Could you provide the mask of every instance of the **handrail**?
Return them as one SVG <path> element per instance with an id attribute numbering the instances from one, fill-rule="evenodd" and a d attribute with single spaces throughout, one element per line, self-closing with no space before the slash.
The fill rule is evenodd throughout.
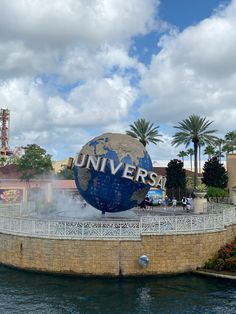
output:
<path id="1" fill-rule="evenodd" d="M 21 235 L 26 236 L 50 238 L 65 239 L 105 239 L 118 240 L 122 239 L 131 240 L 140 240 L 143 235 L 183 234 L 190 233 L 196 233 L 210 231 L 224 230 L 226 226 L 236 223 L 236 216 L 234 207 L 221 210 L 217 213 L 213 213 L 197 215 L 191 215 L 151 216 L 143 216 L 137 220 L 90 220 L 70 219 L 50 220 L 25 217 L 10 217 L 10 211 L 7 216 L 0 213 L 0 232 L 4 233 Z"/>

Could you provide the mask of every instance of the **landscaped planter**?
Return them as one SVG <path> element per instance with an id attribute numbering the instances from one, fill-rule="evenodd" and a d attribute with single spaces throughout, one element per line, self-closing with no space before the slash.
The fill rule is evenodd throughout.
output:
<path id="1" fill-rule="evenodd" d="M 207 201 L 205 197 L 206 196 L 206 192 L 202 192 L 194 191 L 195 199 L 194 197 L 193 205 L 194 213 L 203 213 L 206 208 L 207 204 Z"/>

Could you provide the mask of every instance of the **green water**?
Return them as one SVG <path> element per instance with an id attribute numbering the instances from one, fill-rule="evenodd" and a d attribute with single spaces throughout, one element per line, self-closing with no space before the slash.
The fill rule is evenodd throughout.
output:
<path id="1" fill-rule="evenodd" d="M 52 314 L 61 313 L 97 313 L 118 314 L 145 313 L 175 313 L 179 314 L 190 313 L 217 313 L 221 314 L 236 313 L 236 282 L 234 282 L 190 275 L 183 275 L 174 277 L 162 278 L 139 278 L 119 279 L 83 278 L 61 277 L 29 273 L 10 269 L 0 266 L 0 313 L 6 314 L 15 313 L 19 314 L 24 313 L 30 313 L 41 314 L 48 313 Z"/>

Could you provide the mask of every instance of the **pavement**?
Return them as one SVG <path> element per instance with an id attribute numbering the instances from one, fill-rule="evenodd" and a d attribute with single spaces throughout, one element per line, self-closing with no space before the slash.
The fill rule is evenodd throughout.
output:
<path id="1" fill-rule="evenodd" d="M 211 277 L 215 277 L 220 278 L 234 280 L 236 281 L 236 273 L 233 273 L 219 272 L 211 270 L 207 270 L 203 269 L 205 270 L 201 269 L 203 270 L 197 270 L 192 272 L 195 274 Z"/>

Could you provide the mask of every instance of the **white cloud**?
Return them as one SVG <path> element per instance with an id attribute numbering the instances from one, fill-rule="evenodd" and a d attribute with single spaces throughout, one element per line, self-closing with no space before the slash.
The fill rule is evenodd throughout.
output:
<path id="1" fill-rule="evenodd" d="M 173 33 L 167 36 L 163 36 L 159 43 L 161 50 L 157 55 L 153 56 L 149 70 L 145 72 L 141 85 L 144 91 L 149 97 L 149 103 L 142 106 L 141 110 L 141 114 L 159 123 L 171 121 L 174 122 L 179 121 L 193 113 L 206 116 L 216 121 L 215 125 L 219 130 L 224 131 L 230 128 L 235 128 L 236 112 L 234 108 L 235 106 L 236 92 L 235 88 L 236 80 L 236 61 L 235 57 L 236 53 L 236 1 L 234 1 L 225 9 L 219 10 L 211 17 L 194 26 L 189 27 L 180 33 Z M 231 117 L 227 119 L 230 123 L 223 123 L 221 112 Z"/>
<path id="2" fill-rule="evenodd" d="M 11 111 L 11 135 L 10 142 L 11 146 L 35 142 L 51 147 L 51 151 L 58 151 L 62 149 L 73 150 L 91 136 L 89 129 L 100 127 L 104 129 L 109 125 L 119 125 L 120 121 L 126 118 L 130 109 L 137 98 L 139 92 L 131 84 L 131 78 L 145 67 L 135 59 L 129 56 L 129 50 L 134 36 L 146 34 L 152 29 L 157 27 L 155 17 L 159 2 L 154 0 L 56 0 L 52 1 L 44 0 L 1 0 L 0 5 L 0 102 L 2 107 L 8 107 Z M 66 139 L 67 145 L 62 139 Z"/>
<path id="3" fill-rule="evenodd" d="M 104 60 L 107 67 L 116 65 L 123 66 L 135 66 L 137 62 L 128 56 L 128 51 L 131 44 L 131 39 L 139 34 L 145 34 L 155 27 L 155 14 L 160 1 L 152 0 L 132 0 L 128 1 L 112 0 L 56 0 L 52 1 L 44 0 L 2 0 L 0 4 L 0 61 L 1 73 L 6 77 L 13 77 L 19 75 L 40 75 L 44 73 L 59 75 L 61 80 L 66 80 L 85 79 L 90 75 L 103 75 Z"/>
<path id="4" fill-rule="evenodd" d="M 79 41 L 89 44 L 110 42 L 127 39 L 137 34 L 144 34 L 153 27 L 155 10 L 160 1 L 148 0 L 132 0 L 128 1 L 112 0 L 56 0 L 52 1 L 44 0 L 2 0 L 0 6 L 1 10 L 0 27 L 1 31 L 0 36 L 4 39 L 10 40 L 21 39 L 31 46 L 33 44 L 38 47 L 42 45 L 53 46 L 59 46 L 73 43 Z M 9 21 L 14 21 L 14 23 L 9 23 Z"/>
<path id="5" fill-rule="evenodd" d="M 129 81 L 120 77 L 116 76 L 112 78 L 105 78 L 102 80 L 97 81 L 93 80 L 87 82 L 87 84 L 78 87 L 72 90 L 66 101 L 57 97 L 49 98 L 48 105 L 50 121 L 57 125 L 63 125 L 67 124 L 73 126 L 96 126 L 108 124 L 118 121 L 127 115 L 130 107 L 131 107 L 137 96 L 136 90 L 129 85 Z"/>

